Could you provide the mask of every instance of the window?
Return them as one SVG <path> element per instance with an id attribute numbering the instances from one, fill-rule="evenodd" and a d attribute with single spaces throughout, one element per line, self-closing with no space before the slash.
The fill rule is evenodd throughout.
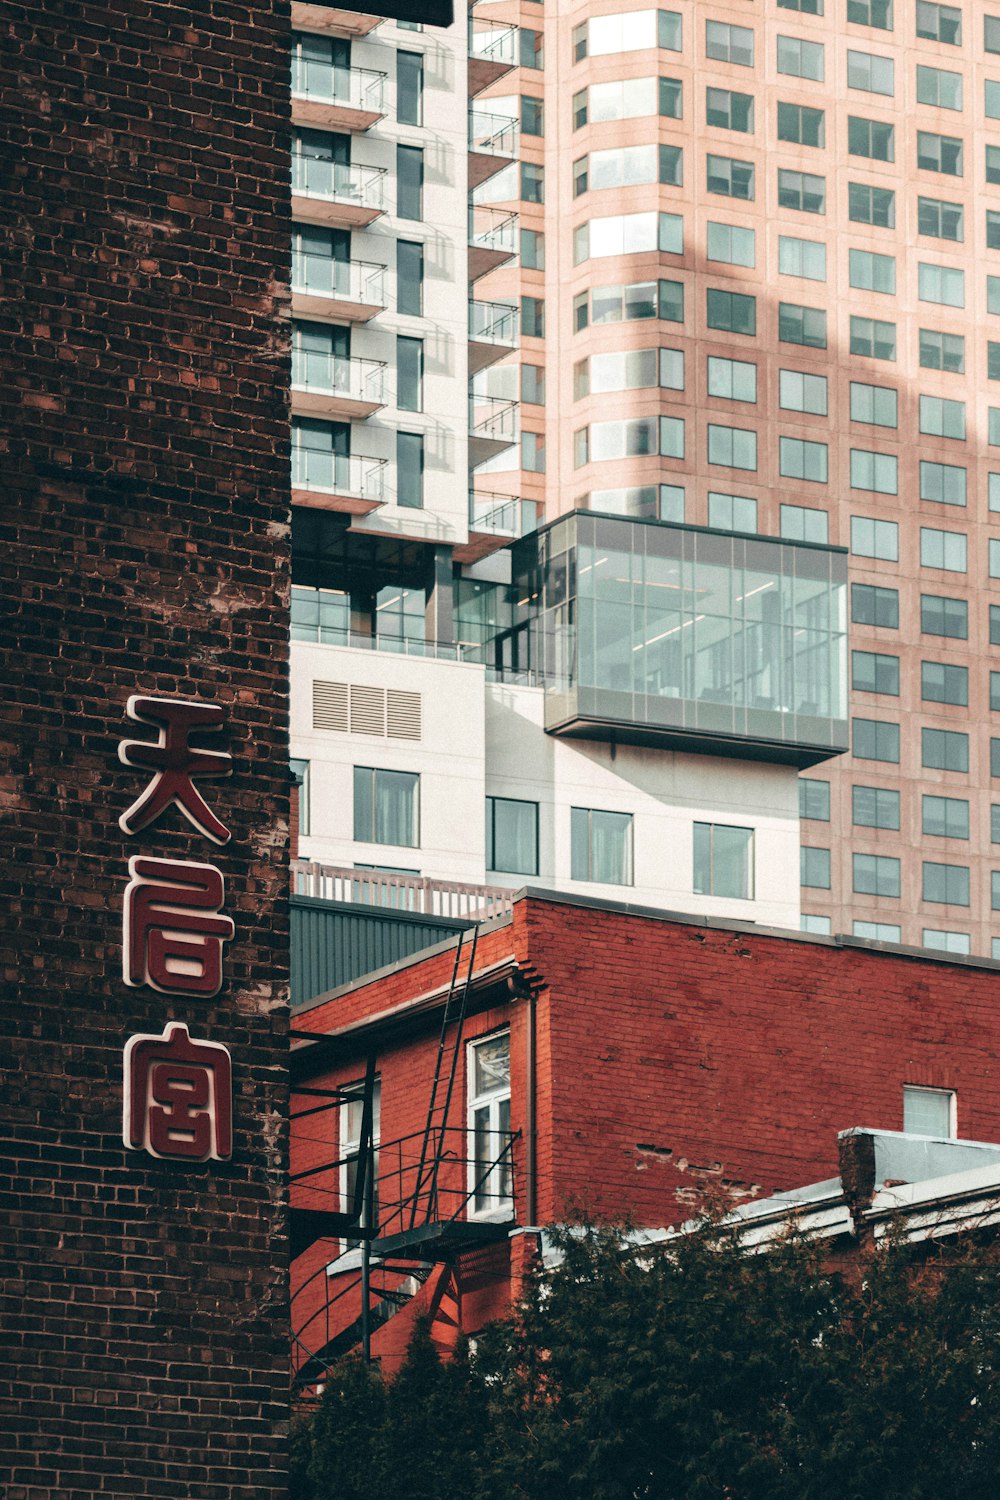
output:
<path id="1" fill-rule="evenodd" d="M 781 302 L 779 306 L 779 340 L 786 342 L 820 348 L 825 348 L 827 344 L 826 323 L 826 315 L 825 310 Z"/>
<path id="2" fill-rule="evenodd" d="M 828 544 L 829 518 L 827 512 L 818 509 L 781 503 L 779 534 L 784 539 L 798 540 L 816 544 Z"/>
<path id="3" fill-rule="evenodd" d="M 964 272 L 959 269 L 922 263 L 918 263 L 918 293 L 920 300 L 955 307 L 965 307 Z"/>
<path id="4" fill-rule="evenodd" d="M 684 421 L 678 417 L 645 417 L 594 423 L 588 428 L 582 428 L 575 435 L 575 465 L 579 467 L 589 462 L 609 461 L 631 456 L 657 455 L 678 458 L 684 457 Z"/>
<path id="5" fill-rule="evenodd" d="M 752 363 L 708 356 L 708 394 L 715 397 L 753 403 L 757 398 L 757 366 Z"/>
<path id="6" fill-rule="evenodd" d="M 924 928 L 922 936 L 924 947 L 931 949 L 961 955 L 969 955 L 971 947 L 969 935 L 958 932 Z"/>
<path id="7" fill-rule="evenodd" d="M 397 312 L 422 317 L 423 307 L 424 251 L 422 244 L 399 239 L 396 244 L 396 276 Z"/>
<path id="8" fill-rule="evenodd" d="M 754 167 L 752 163 L 710 154 L 706 157 L 707 191 L 737 199 L 752 201 L 754 197 Z"/>
<path id="9" fill-rule="evenodd" d="M 755 267 L 755 230 L 749 228 L 709 221 L 707 225 L 707 259 L 748 267 Z"/>
<path id="10" fill-rule="evenodd" d="M 598 56 L 657 47 L 680 52 L 682 43 L 682 19 L 680 14 L 670 11 L 640 10 L 609 15 L 594 16 L 573 30 L 573 59 L 577 62 L 588 56 Z"/>
<path id="11" fill-rule="evenodd" d="M 712 20 L 706 22 L 706 42 L 705 49 L 706 57 L 741 66 L 754 67 L 754 33 L 751 29 Z"/>
<path id="12" fill-rule="evenodd" d="M 989 605 L 989 640 L 991 645 L 1000 645 L 1000 606 Z"/>
<path id="13" fill-rule="evenodd" d="M 929 66 L 918 65 L 916 70 L 917 80 L 917 99 L 919 103 L 954 110 L 962 110 L 962 78 L 959 73 L 937 69 Z"/>
<path id="14" fill-rule="evenodd" d="M 921 395 L 919 406 L 919 430 L 923 434 L 961 440 L 966 436 L 965 402 L 936 397 Z"/>
<path id="15" fill-rule="evenodd" d="M 779 439 L 779 472 L 783 476 L 819 483 L 826 483 L 828 476 L 828 449 L 826 444 L 783 436 Z"/>
<path id="16" fill-rule="evenodd" d="M 921 695 L 923 700 L 964 706 L 968 706 L 968 670 L 965 666 L 923 661 L 921 665 Z"/>
<path id="17" fill-rule="evenodd" d="M 849 279 L 851 287 L 894 296 L 896 290 L 896 262 L 895 257 L 851 248 L 849 252 Z"/>
<path id="18" fill-rule="evenodd" d="M 901 862 L 897 857 L 856 853 L 852 856 L 853 870 L 853 893 L 872 895 L 884 898 L 899 898 L 901 891 Z"/>
<path id="19" fill-rule="evenodd" d="M 542 98 L 521 95 L 520 100 L 520 125 L 522 134 L 540 137 L 544 136 L 544 102 Z"/>
<path id="20" fill-rule="evenodd" d="M 511 1214 L 513 1201 L 510 1098 L 510 1035 L 506 1031 L 469 1043 L 467 1053 L 467 1076 L 469 1149 L 468 1190 L 471 1196 L 470 1216 L 505 1218 Z"/>
<path id="21" fill-rule="evenodd" d="M 852 315 L 850 319 L 850 353 L 874 359 L 896 360 L 896 325 L 892 322 Z"/>
<path id="22" fill-rule="evenodd" d="M 684 490 L 681 485 L 653 485 L 616 487 L 591 490 L 589 499 L 591 510 L 612 514 L 662 520 L 678 523 L 684 523 Z"/>
<path id="23" fill-rule="evenodd" d="M 521 400 L 523 404 L 541 406 L 545 404 L 545 371 L 544 367 L 528 364 L 521 364 Z"/>
<path id="24" fill-rule="evenodd" d="M 694 862 L 693 885 L 694 893 L 734 899 L 752 900 L 754 896 L 754 877 L 753 832 L 752 828 L 694 822 Z"/>
<path id="25" fill-rule="evenodd" d="M 855 89 L 890 96 L 894 95 L 894 63 L 892 59 L 859 51 L 847 50 L 848 87 Z"/>
<path id="26" fill-rule="evenodd" d="M 781 235 L 779 239 L 779 273 L 787 275 L 796 276 L 817 281 L 825 281 L 827 273 L 826 262 L 826 247 L 823 242 L 801 239 Z"/>
<path id="27" fill-rule="evenodd" d="M 533 204 L 544 204 L 544 167 L 538 164 L 522 161 L 520 165 L 520 196 L 525 202 Z M 606 153 L 610 155 L 618 153 Z"/>
<path id="28" fill-rule="evenodd" d="M 423 506 L 424 456 L 424 434 L 397 430 L 396 434 L 397 504 L 402 507 L 419 508 Z"/>
<path id="29" fill-rule="evenodd" d="M 830 821 L 830 786 L 828 782 L 799 776 L 799 810 L 801 818 L 809 820 Z"/>
<path id="30" fill-rule="evenodd" d="M 779 140 L 820 148 L 825 145 L 825 114 L 823 110 L 779 101 L 778 108 L 777 135 Z"/>
<path id="31" fill-rule="evenodd" d="M 851 516 L 851 538 L 850 549 L 855 555 L 872 557 L 892 561 L 898 561 L 898 523 L 857 516 Z"/>
<path id="32" fill-rule="evenodd" d="M 829 916 L 801 913 L 800 918 L 800 931 L 818 935 L 830 935 L 832 931 L 832 921 Z M 777 4 L 787 3 L 787 0 L 777 0 Z"/>
<path id="33" fill-rule="evenodd" d="M 851 420 L 889 428 L 896 428 L 898 424 L 898 394 L 896 388 L 887 388 L 859 382 L 850 382 L 850 412 Z"/>
<path id="34" fill-rule="evenodd" d="M 965 600 L 921 594 L 921 633 L 959 639 L 968 639 L 968 606 Z"/>
<path id="35" fill-rule="evenodd" d="M 893 31 L 893 0 L 847 0 L 847 20 L 851 23 L 889 31 Z"/>
<path id="36" fill-rule="evenodd" d="M 358 1182 L 363 1130 L 365 1084 L 364 1080 L 358 1080 L 344 1085 L 340 1114 L 340 1183 L 341 1205 L 344 1211 L 352 1212 Z M 371 1153 L 373 1228 L 378 1226 L 378 1202 L 381 1081 L 377 1076 L 373 1079 L 371 1130 Z M 361 1243 L 360 1239 L 349 1238 L 344 1242 L 347 1249 L 357 1249 Z M 365 1205 L 362 1210 L 360 1227 L 365 1227 Z"/>
<path id="37" fill-rule="evenodd" d="M 991 579 L 1000 578 L 1000 539 L 991 538 L 989 541 L 989 576 Z"/>
<path id="38" fill-rule="evenodd" d="M 899 696 L 900 686 L 899 657 L 866 651 L 852 651 L 852 689 L 856 691 Z"/>
<path id="39" fill-rule="evenodd" d="M 423 150 L 415 147 L 397 144 L 396 153 L 396 213 L 399 218 L 418 220 L 423 218 L 422 200 L 424 175 Z"/>
<path id="40" fill-rule="evenodd" d="M 754 296 L 718 289 L 708 289 L 706 301 L 706 321 L 708 327 L 732 333 L 751 335 L 756 334 L 756 300 Z"/>
<path id="41" fill-rule="evenodd" d="M 777 72 L 818 81 L 824 81 L 824 48 L 822 44 L 779 35 L 777 39 Z"/>
<path id="42" fill-rule="evenodd" d="M 898 459 L 894 456 L 866 450 L 852 449 L 850 455 L 850 481 L 853 488 L 894 495 L 898 492 Z"/>
<path id="43" fill-rule="evenodd" d="M 991 778 L 995 778 L 1000 777 L 1000 739 L 996 738 L 990 738 L 990 772 Z"/>
<path id="44" fill-rule="evenodd" d="M 925 795 L 922 799 L 922 831 L 925 835 L 968 840 L 970 827 L 969 801 L 962 799 Z"/>
<path id="45" fill-rule="evenodd" d="M 782 369 L 779 373 L 779 404 L 781 408 L 819 415 L 827 415 L 828 409 L 827 377 Z"/>
<path id="46" fill-rule="evenodd" d="M 579 399 L 591 394 L 634 389 L 661 387 L 684 390 L 684 360 L 683 351 L 652 347 L 595 355 L 578 363 L 574 369 L 574 398 Z"/>
<path id="47" fill-rule="evenodd" d="M 661 76 L 657 81 L 657 95 L 658 111 L 661 116 L 682 119 L 682 94 L 683 88 L 681 80 Z M 603 87 L 619 87 L 624 95 L 633 100 L 638 100 L 637 80 L 627 80 L 618 85 L 593 85 L 591 92 L 592 99 L 594 90 Z M 625 104 L 625 118 L 636 111 Z"/>
<path id="48" fill-rule="evenodd" d="M 538 802 L 487 796 L 486 801 L 486 866 L 489 871 L 537 876 L 539 872 L 538 845 Z"/>
<path id="49" fill-rule="evenodd" d="M 349 482 L 350 425 L 346 423 L 330 423 L 308 419 L 292 419 L 292 483 L 295 488 L 321 489 L 333 491 Z"/>
<path id="50" fill-rule="evenodd" d="M 385 844 L 407 847 L 419 847 L 419 774 L 355 766 L 354 771 L 354 839 L 359 842 Z"/>
<path id="51" fill-rule="evenodd" d="M 969 746 L 968 735 L 962 732 L 941 730 L 924 727 L 921 732 L 922 740 L 922 766 L 925 768 L 967 773 L 969 768 Z"/>
<path id="52" fill-rule="evenodd" d="M 825 212 L 826 178 L 792 170 L 778 169 L 778 200 L 781 207 L 804 212 L 820 214 Z"/>
<path id="53" fill-rule="evenodd" d="M 706 125 L 729 129 L 743 133 L 754 133 L 754 100 L 752 95 L 718 88 L 708 87 L 706 91 Z"/>
<path id="54" fill-rule="evenodd" d="M 545 434 L 533 431 L 522 431 L 520 444 L 521 452 L 521 467 L 525 472 L 544 473 L 546 468 L 545 453 Z"/>
<path id="55" fill-rule="evenodd" d="M 632 814 L 572 807 L 571 812 L 571 879 L 576 880 L 629 886 L 633 884 L 632 864 Z"/>
<path id="56" fill-rule="evenodd" d="M 967 539 L 966 534 L 922 527 L 920 531 L 920 566 L 964 573 L 967 571 Z"/>
<path id="57" fill-rule="evenodd" d="M 984 20 L 984 51 L 991 53 L 1000 53 L 1000 17 L 985 15 Z"/>
<path id="58" fill-rule="evenodd" d="M 1000 315 L 1000 276 L 987 275 L 986 281 L 987 289 L 987 312 L 992 315 Z"/>
<path id="59" fill-rule="evenodd" d="M 899 598 L 897 590 L 871 585 L 854 583 L 851 587 L 851 619 L 853 623 L 885 628 L 897 629 L 899 625 Z"/>
<path id="60" fill-rule="evenodd" d="M 959 9 L 934 3 L 930 0 L 917 0 L 916 13 L 916 33 L 918 37 L 932 40 L 949 45 L 961 45 L 961 13 Z"/>
<path id="61" fill-rule="evenodd" d="M 962 467 L 935 462 L 920 460 L 920 499 L 932 502 L 962 507 L 966 506 L 966 470 Z"/>
<path id="62" fill-rule="evenodd" d="M 679 215 L 646 211 L 637 213 L 597 217 L 579 226 L 574 232 L 574 262 L 578 263 L 587 258 L 660 251 L 680 255 L 683 251 L 683 219 Z"/>
<path id="63" fill-rule="evenodd" d="M 526 269 L 539 270 L 544 270 L 544 236 L 541 232 L 522 228 L 520 232 L 520 256 L 522 267 Z"/>
<path id="64" fill-rule="evenodd" d="M 995 712 L 1000 711 L 1000 672 L 990 671 L 989 683 L 990 711 Z"/>
<path id="65" fill-rule="evenodd" d="M 1000 805 L 995 804 L 991 806 L 991 842 L 995 844 L 1000 843 Z"/>
<path id="66" fill-rule="evenodd" d="M 710 527 L 721 530 L 751 533 L 757 532 L 757 501 L 747 497 L 716 492 L 708 492 L 708 523 Z"/>
<path id="67" fill-rule="evenodd" d="M 293 784 L 298 790 L 298 834 L 303 837 L 310 835 L 310 805 L 309 760 L 292 758 L 290 762 L 290 768 Z"/>
<path id="68" fill-rule="evenodd" d="M 968 867 L 924 860 L 922 870 L 922 897 L 925 902 L 933 904 L 951 904 L 968 907 L 970 890 L 969 873 Z"/>
<path id="69" fill-rule="evenodd" d="M 400 123 L 418 126 L 423 124 L 423 54 L 407 51 L 396 51 L 397 105 L 397 119 Z"/>
<path id="70" fill-rule="evenodd" d="M 963 373 L 965 368 L 965 341 L 963 336 L 930 330 L 919 329 L 919 362 L 922 367 L 941 370 L 952 373 Z"/>
<path id="71" fill-rule="evenodd" d="M 852 722 L 852 753 L 855 758 L 899 764 L 900 728 L 897 723 L 855 717 Z"/>
<path id="72" fill-rule="evenodd" d="M 800 849 L 800 884 L 805 887 L 821 889 L 831 889 L 830 852 L 828 848 L 809 847 L 803 845 Z"/>
<path id="73" fill-rule="evenodd" d="M 880 227 L 895 228 L 895 195 L 894 190 L 876 187 L 869 184 L 848 182 L 848 196 L 849 218 L 853 221 Z"/>
<path id="74" fill-rule="evenodd" d="M 931 132 L 917 131 L 917 168 L 954 176 L 963 176 L 963 143 L 961 139 Z"/>
<path id="75" fill-rule="evenodd" d="M 961 205 L 918 196 L 918 233 L 925 236 L 960 242 L 964 240 L 964 210 Z"/>
<path id="76" fill-rule="evenodd" d="M 994 185 L 1000 183 L 1000 147 L 987 144 L 985 154 L 985 176 L 986 182 Z"/>
<path id="77" fill-rule="evenodd" d="M 1000 343 L 989 341 L 987 347 L 988 358 L 987 367 L 987 375 L 990 380 L 1000 380 Z"/>
<path id="78" fill-rule="evenodd" d="M 955 1133 L 955 1095 L 953 1091 L 910 1086 L 904 1086 L 903 1117 L 903 1130 L 908 1133 L 950 1139 Z"/>
<path id="79" fill-rule="evenodd" d="M 521 301 L 521 336 L 539 338 L 544 338 L 544 299 L 533 296 L 522 296 Z"/>
<path id="80" fill-rule="evenodd" d="M 528 68 L 536 70 L 542 70 L 544 66 L 544 36 L 542 32 L 521 27 L 518 31 L 518 63 L 521 68 Z"/>
<path id="81" fill-rule="evenodd" d="M 857 826 L 896 830 L 900 829 L 900 792 L 894 789 L 853 785 L 852 790 L 852 823 Z"/>
<path id="82" fill-rule="evenodd" d="M 901 927 L 896 924 L 873 922 L 855 920 L 852 925 L 852 933 L 854 937 L 878 942 L 897 943 L 901 942 Z"/>
<path id="83" fill-rule="evenodd" d="M 777 0 L 778 7 L 810 14 L 822 16 L 824 12 L 824 0 Z"/>
<path id="84" fill-rule="evenodd" d="M 745 470 L 755 470 L 757 466 L 757 435 L 755 431 L 713 424 L 708 425 L 708 459 L 710 463 Z"/>
<path id="85" fill-rule="evenodd" d="M 853 155 L 888 162 L 894 161 L 894 127 L 889 124 L 862 117 L 848 116 L 848 151 Z"/>
<path id="86" fill-rule="evenodd" d="M 415 411 L 422 411 L 423 339 L 397 336 L 396 345 L 397 387 L 397 397 L 396 402 L 398 410 Z"/>
<path id="87" fill-rule="evenodd" d="M 1000 446 L 1000 408 L 989 407 L 988 410 L 988 430 L 987 441 L 992 446 Z"/>
<path id="88" fill-rule="evenodd" d="M 683 283 L 662 280 L 624 285 L 616 285 L 593 288 L 590 295 L 590 316 L 594 324 L 610 323 L 651 318 L 677 322 L 684 322 Z M 574 300 L 575 326 L 579 329 L 587 326 L 588 312 L 586 292 Z"/>

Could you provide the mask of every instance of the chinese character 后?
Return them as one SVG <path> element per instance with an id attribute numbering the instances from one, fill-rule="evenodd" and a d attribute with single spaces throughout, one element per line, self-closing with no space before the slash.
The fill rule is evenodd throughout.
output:
<path id="1" fill-rule="evenodd" d="M 160 733 L 156 744 L 138 740 L 121 741 L 118 758 L 126 765 L 156 773 L 145 790 L 118 820 L 125 833 L 134 834 L 158 818 L 171 803 L 176 803 L 181 812 L 200 832 L 217 844 L 227 844 L 232 834 L 208 806 L 195 784 L 195 778 L 216 778 L 231 775 L 232 759 L 229 753 L 192 747 L 189 743 L 191 732 L 221 730 L 225 714 L 219 706 L 183 700 L 133 696 L 127 701 L 126 714 L 136 722 L 157 725 Z"/>
<path id="2" fill-rule="evenodd" d="M 232 1092 L 231 1059 L 227 1048 L 221 1044 L 192 1039 L 184 1022 L 168 1022 L 162 1034 L 135 1035 L 127 1042 L 124 1053 L 123 1138 L 127 1148 L 147 1151 L 156 1157 L 203 1161 L 228 1159 L 232 1153 Z"/>
<path id="3" fill-rule="evenodd" d="M 130 882 L 125 892 L 124 909 L 123 978 L 130 987 L 147 984 L 162 992 L 211 997 L 221 989 L 223 944 L 235 935 L 233 919 L 220 913 L 224 898 L 224 877 L 214 866 L 181 860 L 165 860 L 134 856 L 129 861 Z"/>

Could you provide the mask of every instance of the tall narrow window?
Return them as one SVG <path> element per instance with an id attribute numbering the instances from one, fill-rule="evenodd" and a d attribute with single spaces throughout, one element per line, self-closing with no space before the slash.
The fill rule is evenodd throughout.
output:
<path id="1" fill-rule="evenodd" d="M 469 1044 L 467 1055 L 467 1081 L 469 1146 L 468 1150 L 470 1213 L 478 1217 L 506 1218 L 511 1215 L 513 1192 L 510 1123 L 510 1032 L 503 1032 Z"/>
<path id="2" fill-rule="evenodd" d="M 308 836 L 310 832 L 310 803 L 309 768 L 310 764 L 308 760 L 294 758 L 289 761 L 293 785 L 297 788 L 298 798 L 298 832 L 300 836 Z"/>
<path id="3" fill-rule="evenodd" d="M 424 176 L 423 149 L 398 144 L 396 165 L 397 191 L 397 217 L 420 221 L 423 217 L 423 182 Z"/>
<path id="4" fill-rule="evenodd" d="M 344 1086 L 344 1097 L 340 1111 L 340 1177 L 341 1207 L 344 1212 L 352 1212 L 361 1162 L 361 1152 L 364 1106 L 364 1080 L 359 1080 Z M 378 1226 L 378 1199 L 381 1081 L 377 1076 L 374 1082 L 372 1100 L 372 1140 L 371 1165 L 373 1179 L 372 1210 L 373 1228 Z M 348 1249 L 357 1248 L 361 1243 L 360 1239 L 349 1239 L 345 1243 Z M 361 1227 L 369 1227 L 362 1211 Z"/>
<path id="5" fill-rule="evenodd" d="M 397 484 L 397 504 L 404 507 L 419 508 L 423 506 L 424 466 L 424 436 L 419 433 L 396 431 Z"/>
<path id="6" fill-rule="evenodd" d="M 632 885 L 632 814 L 573 807 L 571 811 L 571 879 L 619 885 Z"/>
<path id="7" fill-rule="evenodd" d="M 486 862 L 488 870 L 503 873 L 530 875 L 538 875 L 538 802 L 498 797 L 486 797 Z"/>
<path id="8" fill-rule="evenodd" d="M 423 339 L 397 336 L 397 409 L 408 411 L 422 411 Z"/>
<path id="9" fill-rule="evenodd" d="M 418 126 L 423 125 L 423 82 L 424 74 L 422 54 L 408 51 L 397 51 L 397 118 L 400 123 Z"/>
<path id="10" fill-rule="evenodd" d="M 424 253 L 424 246 L 420 243 L 400 239 L 396 245 L 397 291 L 397 312 L 422 317 L 423 309 Z"/>

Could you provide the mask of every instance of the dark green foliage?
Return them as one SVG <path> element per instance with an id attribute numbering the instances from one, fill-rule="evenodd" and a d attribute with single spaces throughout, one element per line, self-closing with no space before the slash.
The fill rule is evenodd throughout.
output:
<path id="1" fill-rule="evenodd" d="M 771 1244 L 765 1254 L 746 1249 L 728 1228 L 710 1220 L 697 1232 L 638 1251 L 618 1230 L 596 1227 L 557 1232 L 561 1262 L 531 1284 L 513 1320 L 487 1330 L 471 1363 L 463 1349 L 447 1366 L 440 1363 L 425 1326 L 418 1326 L 404 1368 L 388 1387 L 353 1361 L 340 1366 L 313 1421 L 308 1483 L 293 1491 L 294 1500 L 351 1500 L 362 1491 L 405 1494 L 409 1500 L 848 1500 L 971 1500 L 1000 1496 L 1000 1287 L 996 1249 L 969 1236 L 963 1245 L 884 1245 L 840 1276 L 824 1271 L 815 1248 L 794 1238 Z"/>

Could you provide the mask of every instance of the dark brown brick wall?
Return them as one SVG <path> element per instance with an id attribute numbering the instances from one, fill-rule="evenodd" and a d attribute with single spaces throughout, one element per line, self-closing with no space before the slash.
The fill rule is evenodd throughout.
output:
<path id="1" fill-rule="evenodd" d="M 53 2 L 4 5 L 0 38 L 0 117 L 5 163 L 0 190 L 0 628 L 6 702 L 0 725 L 2 1059 L 0 1481 L 6 1500 L 273 1499 L 284 1494 L 288 1349 L 285 1224 L 288 796 L 287 738 L 289 123 L 288 3 Z M 122 1045 L 133 1032 L 159 1032 L 172 1016 L 233 1051 L 236 1141 L 231 1162 L 186 1166 L 125 1152 L 121 1139 Z M 235 930 L 221 993 L 207 1002 L 123 986 L 120 913 L 131 853 L 208 860 L 224 873 Z M 139 776 L 116 760 L 119 740 L 143 733 L 124 719 L 125 701 L 136 692 L 224 704 L 235 775 L 205 788 L 234 837 L 224 850 L 208 844 L 173 809 L 137 839 L 122 835 L 116 820 L 142 788 Z"/>

